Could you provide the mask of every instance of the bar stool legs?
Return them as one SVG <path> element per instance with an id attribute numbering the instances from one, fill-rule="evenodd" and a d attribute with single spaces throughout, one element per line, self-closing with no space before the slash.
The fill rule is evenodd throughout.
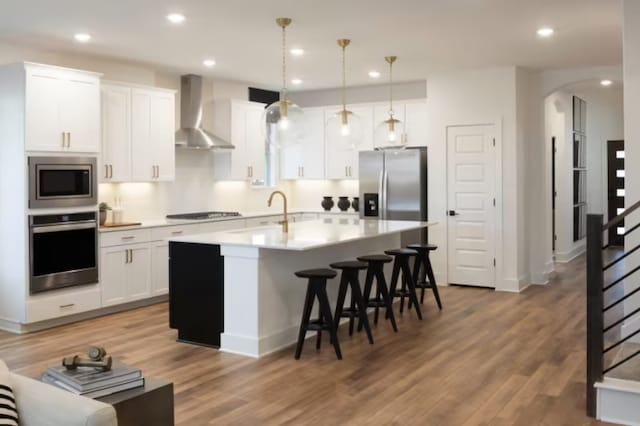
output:
<path id="1" fill-rule="evenodd" d="M 409 304 L 409 308 L 413 307 L 419 319 L 422 320 L 422 315 L 421 308 L 418 302 L 415 285 L 409 264 L 409 259 L 417 254 L 414 250 L 402 249 L 384 251 L 386 255 L 395 256 L 391 281 L 391 288 L 390 292 L 391 298 L 400 297 L 403 299 L 406 295 L 413 304 Z M 402 282 L 400 291 L 397 289 L 399 277 L 402 273 Z M 401 313 L 403 309 L 403 305 L 401 300 Z M 387 313 L 387 318 L 390 316 Z"/>
<path id="2" fill-rule="evenodd" d="M 379 310 L 381 307 L 385 307 L 385 312 L 391 323 L 394 332 L 398 331 L 392 303 L 384 273 L 384 264 L 392 261 L 392 258 L 384 255 L 372 255 L 368 256 L 357 257 L 359 261 L 368 262 L 368 267 L 365 282 L 363 298 L 368 307 L 374 307 L 374 324 L 378 324 Z M 376 280 L 376 293 L 375 298 L 370 298 L 374 279 Z M 362 330 L 362 322 L 358 326 L 358 331 Z"/>
<path id="3" fill-rule="evenodd" d="M 414 264 L 413 276 L 416 287 L 421 289 L 420 303 L 423 304 L 425 289 L 429 288 L 431 289 L 439 309 L 442 310 L 442 305 L 437 285 L 430 260 L 429 253 L 437 249 L 437 246 L 429 244 L 412 244 L 407 247 L 418 252 Z"/>
<path id="4" fill-rule="evenodd" d="M 328 331 L 337 357 L 338 359 L 342 359 L 341 351 L 326 290 L 327 279 L 333 278 L 337 275 L 335 271 L 328 269 L 319 269 L 317 270 L 300 271 L 295 273 L 295 275 L 302 278 L 308 278 L 307 290 L 298 339 L 295 352 L 295 359 L 299 359 L 302 351 L 307 331 L 317 331 L 316 346 L 319 350 L 321 343 L 321 333 L 323 330 Z M 317 297 L 319 304 L 319 317 L 315 320 L 310 320 L 313 304 Z"/>
<path id="5" fill-rule="evenodd" d="M 364 301 L 358 277 L 359 271 L 367 268 L 367 264 L 362 262 L 340 262 L 329 265 L 335 269 L 341 269 L 342 272 L 337 301 L 334 323 L 338 326 L 341 317 L 349 317 L 349 335 L 353 334 L 354 321 L 357 316 L 365 329 L 369 343 L 373 345 L 373 336 L 369 324 L 366 310 L 368 306 Z M 344 304 L 346 297 L 347 288 L 351 288 L 351 300 L 350 307 L 344 309 Z"/>

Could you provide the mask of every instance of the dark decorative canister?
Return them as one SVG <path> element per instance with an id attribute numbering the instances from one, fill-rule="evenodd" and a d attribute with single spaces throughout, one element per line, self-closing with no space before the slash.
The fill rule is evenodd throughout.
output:
<path id="1" fill-rule="evenodd" d="M 359 210 L 359 197 L 353 197 L 353 199 L 351 205 L 351 206 L 355 212 L 358 212 Z"/>
<path id="2" fill-rule="evenodd" d="M 331 209 L 335 204 L 332 197 L 330 196 L 324 196 L 321 205 L 325 211 L 330 211 Z"/>
<path id="3" fill-rule="evenodd" d="M 340 196 L 337 204 L 340 210 L 344 212 L 346 212 L 351 206 L 351 202 L 350 202 L 348 197 L 344 196 Z"/>

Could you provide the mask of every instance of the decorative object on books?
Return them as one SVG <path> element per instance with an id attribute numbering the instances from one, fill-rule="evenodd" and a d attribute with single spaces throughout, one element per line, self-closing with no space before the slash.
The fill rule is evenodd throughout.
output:
<path id="1" fill-rule="evenodd" d="M 83 359 L 77 355 L 63 358 L 62 365 L 69 370 L 74 370 L 80 367 L 90 367 L 105 371 L 111 370 L 112 360 L 111 356 L 107 356 L 107 352 L 104 348 L 92 346 L 89 349 L 87 354 L 89 359 Z"/>
<path id="2" fill-rule="evenodd" d="M 0 359 L 0 424 L 10 426 L 18 426 L 18 415 L 16 403 L 16 399 L 13 392 L 9 371 L 5 363 Z"/>
<path id="3" fill-rule="evenodd" d="M 333 197 L 329 196 L 323 196 L 323 200 L 321 203 L 321 205 L 325 211 L 330 211 L 333 207 L 335 204 L 333 200 Z"/>
<path id="4" fill-rule="evenodd" d="M 76 394 L 94 398 L 105 396 L 110 394 L 144 385 L 144 378 L 140 369 L 130 367 L 117 361 L 112 362 L 111 357 L 107 357 L 103 348 L 92 347 L 89 352 L 89 356 L 94 358 L 91 363 L 109 362 L 111 369 L 105 370 L 101 367 L 96 368 L 92 366 L 78 366 L 73 369 L 68 369 L 66 365 L 49 367 L 42 377 L 42 381 Z M 72 359 L 77 357 L 67 357 Z"/>
<path id="5" fill-rule="evenodd" d="M 351 202 L 349 201 L 349 197 L 345 196 L 340 196 L 339 199 L 338 204 L 337 204 L 339 208 L 342 212 L 346 212 L 349 208 L 351 206 Z"/>

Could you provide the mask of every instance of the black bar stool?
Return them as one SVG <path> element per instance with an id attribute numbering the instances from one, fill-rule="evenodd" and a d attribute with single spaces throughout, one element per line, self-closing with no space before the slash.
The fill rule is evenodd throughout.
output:
<path id="1" fill-rule="evenodd" d="M 438 290 L 429 255 L 431 251 L 435 251 L 438 247 L 436 245 L 428 244 L 412 244 L 407 246 L 407 248 L 417 251 L 418 255 L 415 260 L 413 273 L 413 277 L 416 287 L 421 289 L 420 303 L 423 304 L 424 299 L 425 289 L 431 289 L 436 300 L 439 309 L 442 309 L 441 301 Z"/>
<path id="2" fill-rule="evenodd" d="M 410 258 L 419 254 L 414 250 L 401 248 L 401 249 L 388 250 L 384 253 L 395 258 L 392 275 L 390 289 L 390 295 L 392 300 L 397 297 L 401 298 L 400 312 L 403 313 L 404 302 L 404 298 L 407 297 L 413 302 L 413 306 L 419 319 L 422 320 L 422 313 L 418 301 L 413 278 L 410 266 Z M 402 283 L 400 291 L 397 288 L 398 280 L 400 276 L 402 272 Z"/>
<path id="3" fill-rule="evenodd" d="M 392 300 L 390 296 L 384 273 L 384 264 L 392 262 L 394 258 L 384 255 L 368 255 L 359 257 L 358 256 L 357 260 L 368 264 L 363 295 L 363 298 L 368 307 L 375 307 L 374 324 L 378 323 L 379 308 L 384 307 L 392 326 L 394 332 L 397 332 L 397 327 L 393 310 Z M 374 277 L 376 281 L 376 294 L 375 298 L 370 298 Z M 358 331 L 362 330 L 362 323 L 359 323 Z"/>
<path id="4" fill-rule="evenodd" d="M 313 269 L 294 272 L 297 277 L 308 279 L 308 283 L 305 301 L 295 354 L 295 359 L 299 359 L 302 351 L 307 331 L 317 331 L 317 337 L 316 348 L 319 349 L 321 344 L 321 334 L 322 330 L 328 331 L 330 335 L 332 344 L 338 359 L 342 359 L 339 343 L 326 290 L 327 280 L 335 278 L 337 274 L 333 269 Z M 317 320 L 310 320 L 311 312 L 316 297 L 319 303 L 319 315 Z"/>
<path id="5" fill-rule="evenodd" d="M 346 261 L 344 262 L 338 262 L 330 264 L 331 268 L 340 270 L 342 271 L 334 320 L 336 330 L 339 325 L 340 318 L 345 317 L 349 317 L 349 335 L 353 335 L 354 321 L 358 316 L 364 327 L 370 344 L 373 344 L 373 339 L 366 312 L 367 306 L 364 300 L 359 281 L 359 271 L 367 269 L 368 264 L 364 262 L 354 261 Z M 348 286 L 351 290 L 351 299 L 350 306 L 345 309 L 344 303 Z"/>

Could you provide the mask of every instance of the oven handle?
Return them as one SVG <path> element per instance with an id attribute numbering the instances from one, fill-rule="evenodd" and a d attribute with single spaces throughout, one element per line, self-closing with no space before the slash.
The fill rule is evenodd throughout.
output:
<path id="1" fill-rule="evenodd" d="M 84 223 L 74 224 L 51 225 L 45 226 L 33 227 L 32 231 L 34 234 L 54 232 L 59 232 L 72 230 L 91 229 L 96 229 L 96 222 L 94 221 L 82 222 Z"/>

